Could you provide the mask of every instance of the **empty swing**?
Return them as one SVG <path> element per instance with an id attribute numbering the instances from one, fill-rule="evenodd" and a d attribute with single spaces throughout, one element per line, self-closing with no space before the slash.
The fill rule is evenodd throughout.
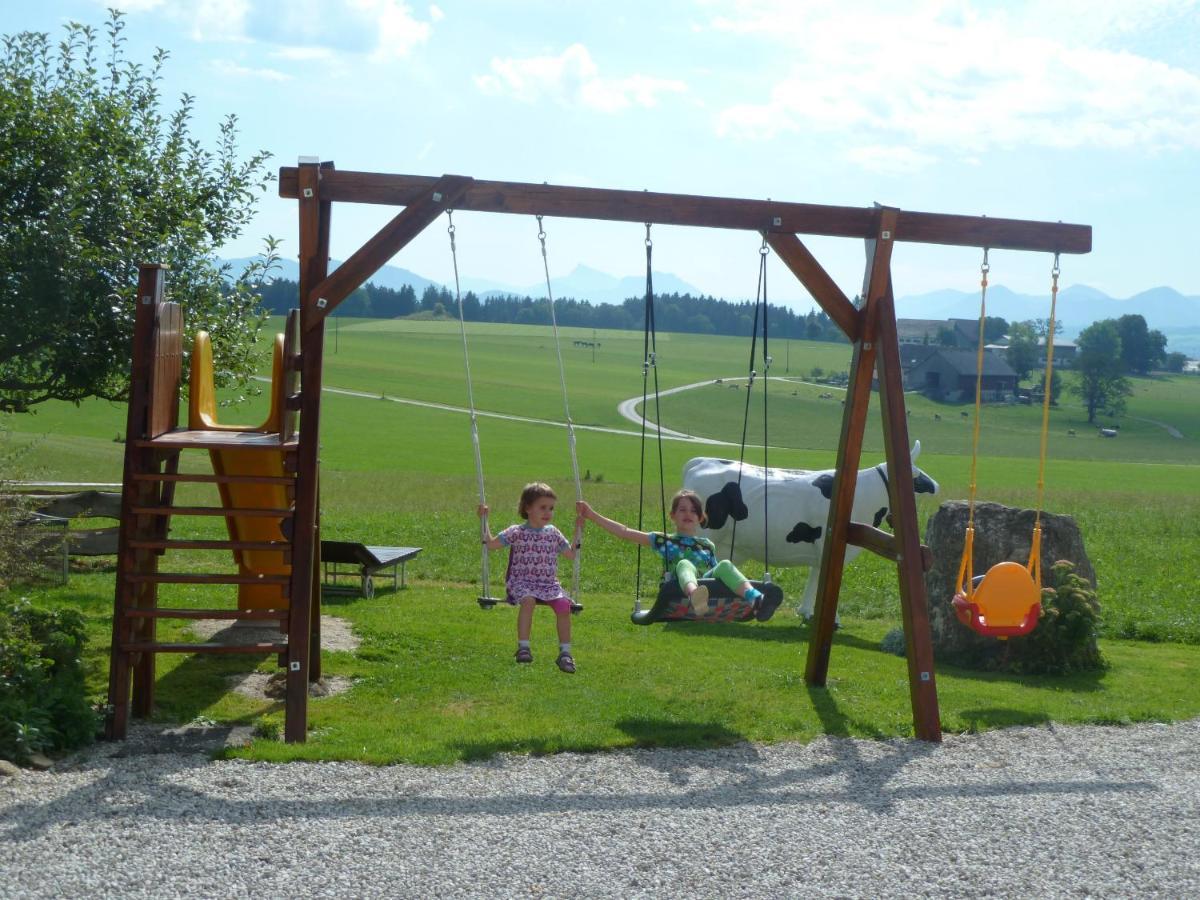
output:
<path id="1" fill-rule="evenodd" d="M 487 506 L 476 410 L 474 403 L 464 311 L 458 269 L 453 210 L 447 210 L 448 229 L 455 281 L 455 290 L 463 349 L 470 418 L 472 444 L 476 471 L 479 506 Z M 553 298 L 551 293 L 545 235 L 540 214 L 537 218 L 542 253 L 559 370 L 570 456 L 572 465 L 577 499 L 582 499 L 582 489 L 576 450 L 575 434 L 569 408 L 565 375 Z M 476 600 L 482 609 L 491 609 L 501 602 L 516 606 L 517 599 L 507 594 L 502 598 L 492 596 L 490 589 L 490 573 L 487 542 L 489 531 L 488 517 L 484 515 L 481 519 L 481 535 L 482 549 L 481 576 L 482 593 Z M 584 608 L 579 601 L 581 555 L 579 551 L 582 535 L 581 527 L 577 525 L 572 544 L 577 550 L 574 562 L 571 602 L 571 612 L 577 614 Z M 511 551 L 508 563 L 511 567 Z"/>
<path id="2" fill-rule="evenodd" d="M 782 589 L 766 573 L 761 581 L 751 580 L 750 584 L 763 595 L 757 607 L 736 594 L 719 578 L 700 578 L 698 584 L 707 588 L 707 607 L 698 611 L 668 567 L 666 552 L 663 557 L 663 574 L 654 603 L 646 610 L 641 607 L 641 544 L 638 548 L 635 599 L 631 620 L 634 624 L 645 625 L 667 621 L 740 622 L 755 619 L 762 621 L 768 620 L 783 601 Z M 662 431 L 657 365 L 653 283 L 651 225 L 646 223 L 646 275 L 641 452 L 639 495 L 638 531 L 642 529 L 645 476 L 645 446 L 649 371 L 654 370 L 654 395 L 659 465 L 660 500 L 663 514 L 663 532 L 665 543 L 677 540 L 666 535 L 666 502 L 663 472 Z M 767 247 L 765 237 L 760 253 L 760 267 L 754 319 L 741 452 L 744 459 L 751 389 L 757 374 L 754 368 L 760 305 L 762 309 L 764 394 L 763 399 L 764 427 L 764 472 L 766 468 L 767 438 L 767 400 L 765 376 L 771 360 L 767 353 L 766 272 Z"/>
<path id="3" fill-rule="evenodd" d="M 1004 561 L 992 566 L 984 575 L 973 575 L 974 525 L 977 457 L 979 443 L 985 336 L 986 298 L 989 271 L 988 252 L 985 247 L 981 273 L 981 298 L 973 438 L 968 502 L 969 516 L 956 583 L 956 593 L 952 601 L 958 619 L 965 625 L 980 634 L 1001 639 L 1028 634 L 1038 625 L 1041 609 L 1041 514 L 1044 497 L 1044 484 L 1053 366 L 1053 348 L 1059 273 L 1059 254 L 1055 254 L 1052 270 L 1051 303 L 1046 340 L 1046 359 L 1043 387 L 1043 401 L 1036 513 L 1028 562 L 1024 565 L 1014 561 Z"/>

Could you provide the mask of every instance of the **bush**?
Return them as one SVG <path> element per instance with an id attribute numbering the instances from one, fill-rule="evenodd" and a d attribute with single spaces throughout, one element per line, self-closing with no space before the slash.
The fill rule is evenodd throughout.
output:
<path id="1" fill-rule="evenodd" d="M 1054 586 L 1043 589 L 1042 608 L 1037 627 L 1026 636 L 1009 639 L 1007 649 L 999 658 L 999 668 L 1016 673 L 1062 675 L 1078 672 L 1104 670 L 1107 666 L 1097 646 L 1100 610 L 1095 592 L 1088 581 L 1075 573 L 1073 563 L 1062 559 L 1052 567 Z"/>
<path id="2" fill-rule="evenodd" d="M 19 763 L 27 762 L 31 754 L 69 750 L 91 742 L 95 736 L 98 718 L 86 699 L 82 661 L 85 628 L 84 617 L 76 610 L 51 610 L 35 608 L 25 598 L 0 608 L 0 757 Z"/>

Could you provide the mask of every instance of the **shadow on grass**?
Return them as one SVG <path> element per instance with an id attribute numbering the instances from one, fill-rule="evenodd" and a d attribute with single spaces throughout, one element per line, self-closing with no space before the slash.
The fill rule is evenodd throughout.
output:
<path id="1" fill-rule="evenodd" d="M 230 693 L 233 689 L 231 677 L 251 674 L 264 662 L 274 657 L 271 653 L 194 653 L 186 655 L 174 668 L 157 677 L 155 688 L 156 716 L 180 722 L 190 722 Z M 228 625 L 208 638 L 207 642 L 233 645 L 247 642 L 248 630 Z M 248 721 L 257 717 L 257 713 L 251 717 L 229 719 L 233 722 Z M 273 708 L 282 704 L 275 702 Z"/>
<path id="2" fill-rule="evenodd" d="M 973 733 L 996 729 L 1018 726 L 1032 726 L 1045 725 L 1051 721 L 1051 717 L 1040 712 L 997 707 L 991 708 L 980 708 L 960 710 L 957 714 L 966 724 L 968 732 Z"/>
<path id="3" fill-rule="evenodd" d="M 836 737 L 850 737 L 852 733 L 859 736 L 866 736 L 879 740 L 883 740 L 891 737 L 874 726 L 858 720 L 853 720 L 842 712 L 826 687 L 806 685 L 806 689 L 814 710 L 821 722 L 826 735 Z"/>
<path id="4" fill-rule="evenodd" d="M 618 721 L 614 725 L 632 739 L 632 746 L 643 749 L 658 748 L 682 748 L 709 749 L 747 742 L 745 736 L 717 722 L 707 721 L 693 722 L 640 717 Z M 510 753 L 534 756 L 546 756 L 563 752 L 595 752 L 602 748 L 594 746 L 571 746 L 570 740 L 529 738 L 521 740 L 501 740 L 454 743 L 453 748 L 464 762 L 487 760 L 499 754 Z"/>
<path id="5" fill-rule="evenodd" d="M 1099 670 L 1061 675 L 1027 674 L 972 669 L 957 665 L 946 664 L 938 667 L 938 673 L 960 679 L 973 681 L 1007 683 L 1030 688 L 1039 689 L 1043 688 L 1078 693 L 1088 693 L 1102 690 L 1107 670 Z"/>
<path id="6" fill-rule="evenodd" d="M 798 619 L 791 623 L 768 628 L 756 627 L 754 623 L 711 623 L 682 621 L 661 623 L 661 627 L 668 633 L 689 637 L 702 636 L 730 637 L 745 640 L 795 643 L 806 639 L 808 629 L 805 623 Z"/>

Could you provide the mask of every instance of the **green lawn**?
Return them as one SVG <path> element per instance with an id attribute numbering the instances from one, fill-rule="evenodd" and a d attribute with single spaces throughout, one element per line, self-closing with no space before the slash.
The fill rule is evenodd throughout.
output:
<path id="1" fill-rule="evenodd" d="M 365 641 L 358 654 L 329 653 L 326 671 L 357 679 L 349 694 L 312 703 L 313 740 L 301 748 L 260 741 L 249 752 L 260 758 L 327 757 L 442 762 L 508 749 L 532 752 L 655 744 L 711 745 L 737 740 L 803 739 L 821 733 L 891 736 L 912 733 L 903 662 L 876 649 L 882 633 L 899 624 L 894 566 L 865 553 L 847 569 L 828 692 L 806 689 L 802 676 L 807 628 L 786 609 L 767 625 L 634 627 L 627 620 L 637 578 L 631 546 L 592 533 L 586 546 L 582 593 L 588 609 L 576 622 L 580 674 L 572 681 L 552 668 L 551 619 L 538 616 L 534 668 L 517 670 L 511 661 L 514 624 L 511 610 L 480 611 L 475 478 L 468 419 L 461 413 L 394 402 L 397 397 L 465 407 L 462 347 L 457 322 L 341 322 L 336 353 L 327 355 L 325 382 L 368 396 L 326 395 L 322 421 L 323 535 L 425 547 L 409 568 L 410 591 L 334 603 L 325 612 L 348 618 Z M 938 673 L 944 725 L 954 731 L 1021 722 L 1133 721 L 1197 715 L 1189 679 L 1200 660 L 1200 555 L 1189 550 L 1200 544 L 1200 378 L 1138 379 L 1117 440 L 1096 438 L 1069 404 L 1054 412 L 1045 507 L 1077 518 L 1098 575 L 1108 673 L 1088 679 L 1018 679 L 947 670 Z M 2 440 L 35 446 L 27 459 L 46 480 L 119 482 L 125 409 L 91 401 L 80 406 L 45 405 L 34 415 L 9 419 Z M 563 407 L 549 329 L 471 324 L 468 329 L 478 408 L 560 421 Z M 840 372 L 850 360 L 846 346 L 797 343 L 772 348 L 777 360 L 788 354 L 795 383 L 770 383 L 771 464 L 809 468 L 832 467 L 841 412 L 840 391 L 800 382 L 813 365 Z M 480 417 L 479 429 L 494 523 L 511 521 L 521 484 L 546 479 L 560 490 L 563 529 L 570 527 L 571 471 L 564 428 Z M 600 331 L 595 363 L 566 328 L 563 346 L 574 421 L 636 431 L 615 412 L 617 401 L 642 394 L 641 335 Z M 279 708 L 229 693 L 227 678 L 255 660 L 160 656 L 159 704 L 163 718 L 277 722 Z M 987 407 L 979 472 L 980 498 L 1028 506 L 1036 494 L 1039 409 Z M 920 465 L 942 484 L 938 499 L 919 498 L 922 522 L 941 501 L 966 496 L 969 428 L 958 407 L 938 406 L 914 395 L 909 401 L 910 435 L 923 441 Z M 579 428 L 578 451 L 590 502 L 611 516 L 632 522 L 638 510 L 639 439 Z M 745 375 L 747 342 L 729 338 L 663 335 L 658 344 L 661 387 Z M 732 441 L 740 438 L 745 389 L 712 384 L 663 398 L 665 425 Z M 90 672 L 97 699 L 104 693 L 113 574 L 104 568 L 75 574 L 69 586 L 21 591 L 85 609 L 91 621 Z M 663 446 L 669 492 L 688 457 L 738 452 L 667 440 Z M 163 601 L 200 607 L 218 603 L 204 586 L 168 586 Z M 221 411 L 223 421 L 258 421 L 266 406 L 262 395 Z M 185 556 L 168 568 L 222 569 L 228 563 L 216 554 Z M 174 536 L 219 534 L 220 522 L 183 521 Z M 804 570 L 775 572 L 790 598 L 803 590 Z M 188 485 L 177 499 L 216 502 L 212 487 Z M 864 450 L 864 465 L 883 459 L 874 426 Z M 752 405 L 751 443 L 761 442 L 761 394 Z M 207 458 L 196 453 L 184 467 L 206 471 Z M 1185 436 L 1174 439 L 1155 421 L 1170 424 Z M 652 590 L 653 566 L 645 563 L 645 590 Z M 646 526 L 659 515 L 651 502 Z"/>

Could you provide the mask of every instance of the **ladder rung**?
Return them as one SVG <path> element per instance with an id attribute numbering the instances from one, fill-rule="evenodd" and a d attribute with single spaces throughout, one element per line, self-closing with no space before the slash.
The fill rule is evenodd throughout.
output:
<path id="1" fill-rule="evenodd" d="M 163 516 L 171 515 L 202 516 L 279 518 L 291 518 L 294 510 L 288 509 L 256 508 L 248 508 L 161 506 L 138 506 L 131 509 L 132 513 L 136 515 Z"/>
<path id="2" fill-rule="evenodd" d="M 176 451 L 183 449 L 222 449 L 279 451 L 288 449 L 295 444 L 294 439 L 282 443 L 279 433 L 244 432 L 196 429 L 177 429 L 152 438 L 139 438 L 134 442 L 137 447 Z"/>
<path id="3" fill-rule="evenodd" d="M 130 653 L 160 653 L 164 652 L 187 653 L 280 653 L 287 652 L 289 646 L 285 643 L 223 644 L 215 643 L 168 643 L 146 642 L 132 642 L 120 644 L 120 651 Z"/>
<path id="4" fill-rule="evenodd" d="M 294 475 L 275 476 L 257 475 L 222 475 L 195 473 L 160 473 L 149 472 L 133 474 L 133 480 L 145 482 L 180 482 L 226 484 L 269 484 L 294 485 L 296 479 Z"/>
<path id="5" fill-rule="evenodd" d="M 284 541 L 244 541 L 222 540 L 131 540 L 128 545 L 134 549 L 191 550 L 230 550 L 287 552 L 291 550 L 291 543 Z"/>
<path id="6" fill-rule="evenodd" d="M 158 572 L 151 574 L 131 574 L 124 576 L 124 580 L 130 583 L 170 583 L 193 584 L 269 584 L 284 585 L 289 584 L 291 579 L 289 575 L 208 574 Z"/>
<path id="7" fill-rule="evenodd" d="M 124 615 L 131 618 L 146 618 L 205 619 L 256 620 L 283 621 L 288 619 L 288 611 L 258 609 L 252 610 L 221 610 L 162 608 L 131 608 L 123 610 Z"/>

